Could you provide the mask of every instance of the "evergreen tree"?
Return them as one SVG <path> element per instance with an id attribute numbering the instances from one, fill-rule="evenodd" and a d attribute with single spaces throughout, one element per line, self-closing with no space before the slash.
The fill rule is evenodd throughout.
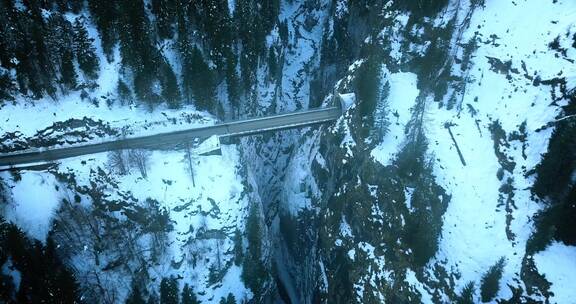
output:
<path id="1" fill-rule="evenodd" d="M 482 302 L 488 302 L 492 300 L 497 294 L 499 290 L 499 285 L 505 263 L 506 262 L 504 256 L 498 260 L 496 264 L 490 267 L 488 271 L 483 275 L 481 282 L 481 286 L 480 290 L 481 298 Z"/>
<path id="2" fill-rule="evenodd" d="M 373 115 L 380 96 L 381 84 L 381 66 L 379 58 L 375 55 L 371 55 L 358 69 L 354 81 L 354 85 L 356 96 L 359 101 L 360 113 L 362 116 Z"/>
<path id="3" fill-rule="evenodd" d="M 13 81 L 9 73 L 1 68 L 0 69 L 0 100 L 14 100 L 13 94 L 15 93 L 15 90 Z"/>
<path id="4" fill-rule="evenodd" d="M 235 113 L 239 111 L 240 97 L 241 93 L 240 80 L 237 74 L 236 67 L 237 69 L 237 61 L 235 55 L 231 51 L 227 52 L 226 69 L 226 80 L 228 95 L 232 109 Z"/>
<path id="5" fill-rule="evenodd" d="M 56 246 L 50 236 L 46 241 L 46 247 L 38 241 L 32 241 L 26 237 L 24 233 L 15 225 L 6 223 L 1 217 L 0 220 L 0 262 L 3 258 L 10 257 L 15 268 L 20 273 L 21 277 L 20 285 L 16 297 L 18 303 L 73 303 L 78 302 L 78 286 L 73 275 L 63 264 L 56 253 Z"/>
<path id="6" fill-rule="evenodd" d="M 474 282 L 470 281 L 465 286 L 462 290 L 460 294 L 457 298 L 456 300 L 456 304 L 474 304 L 474 297 L 475 289 Z"/>
<path id="7" fill-rule="evenodd" d="M 78 63 L 80 68 L 88 78 L 94 79 L 98 78 L 99 64 L 98 58 L 95 53 L 95 49 L 93 45 L 93 39 L 89 37 L 84 25 L 82 18 L 76 18 L 74 25 L 74 49 Z"/>
<path id="8" fill-rule="evenodd" d="M 77 84 L 77 75 L 74 68 L 73 59 L 73 55 L 71 51 L 65 50 L 62 57 L 61 70 L 61 81 L 64 86 L 67 90 L 72 90 L 76 88 Z"/>
<path id="9" fill-rule="evenodd" d="M 375 142 L 381 142 L 382 139 L 388 131 L 389 124 L 388 111 L 389 113 L 388 104 L 388 98 L 390 87 L 388 80 L 381 89 L 376 106 L 374 117 L 374 122 L 373 135 Z"/>
<path id="10" fill-rule="evenodd" d="M 161 67 L 162 85 L 162 97 L 167 103 L 170 108 L 176 109 L 181 107 L 181 96 L 177 81 L 176 76 L 170 65 L 166 62 L 164 62 Z"/>
<path id="11" fill-rule="evenodd" d="M 190 58 L 185 58 L 183 75 L 184 73 L 184 80 L 183 84 L 185 89 L 190 92 L 196 101 L 196 105 L 199 110 L 211 110 L 214 105 L 214 101 L 216 96 L 215 91 L 216 88 L 212 71 L 206 62 L 205 62 L 201 52 L 197 47 L 194 47 L 190 55 Z"/>
<path id="12" fill-rule="evenodd" d="M 247 253 L 244 258 L 244 262 L 241 277 L 246 286 L 251 289 L 254 294 L 257 301 L 262 296 L 265 289 L 265 283 L 268 281 L 269 273 L 262 256 L 262 240 L 264 235 L 261 221 L 259 208 L 257 204 L 253 203 L 250 208 L 249 216 L 248 216 L 246 224 L 246 234 L 248 242 L 248 248 Z"/>
<path id="13" fill-rule="evenodd" d="M 172 39 L 174 35 L 174 25 L 176 17 L 176 0 L 152 0 L 152 12 L 156 17 L 156 27 L 158 31 L 158 35 L 160 39 Z"/>
<path id="14" fill-rule="evenodd" d="M 98 29 L 101 40 L 102 47 L 104 52 L 107 57 L 108 61 L 112 61 L 113 47 L 118 38 L 119 13 L 118 6 L 119 1 L 88 0 L 88 7 Z M 71 0 L 75 2 L 79 0 Z"/>
<path id="15" fill-rule="evenodd" d="M 243 250 L 243 242 L 242 235 L 239 229 L 237 228 L 234 233 L 234 264 L 238 266 L 242 263 L 244 253 Z"/>
<path id="16" fill-rule="evenodd" d="M 125 303 L 128 304 L 142 304 L 146 303 L 146 302 L 143 297 L 140 290 L 133 280 L 132 285 L 132 289 Z"/>
<path id="17" fill-rule="evenodd" d="M 118 80 L 117 89 L 117 95 L 121 102 L 122 105 L 127 104 L 132 102 L 132 93 L 130 89 L 125 82 L 120 79 Z"/>
<path id="18" fill-rule="evenodd" d="M 160 286 L 160 304 L 179 304 L 178 291 L 178 284 L 175 278 L 171 277 L 169 278 L 162 278 Z"/>
<path id="19" fill-rule="evenodd" d="M 198 301 L 196 296 L 192 289 L 188 284 L 189 283 L 186 283 L 182 291 L 182 297 L 181 295 L 182 300 L 181 304 L 199 304 L 200 302 Z"/>
<path id="20" fill-rule="evenodd" d="M 270 47 L 268 54 L 268 66 L 269 76 L 272 80 L 273 79 L 275 78 L 278 72 L 278 61 L 274 47 Z"/>

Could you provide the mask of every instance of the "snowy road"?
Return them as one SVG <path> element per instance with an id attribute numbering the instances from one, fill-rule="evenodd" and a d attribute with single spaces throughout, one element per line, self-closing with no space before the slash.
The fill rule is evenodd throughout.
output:
<path id="1" fill-rule="evenodd" d="M 260 133 L 268 131 L 292 128 L 332 121 L 341 116 L 342 112 L 339 107 L 324 108 L 301 111 L 248 119 L 222 123 L 211 126 L 158 134 L 140 137 L 136 137 L 79 146 L 31 151 L 0 155 L 0 167 L 46 162 L 83 155 L 123 149 L 148 149 L 173 144 L 177 144 L 193 138 L 202 138 L 215 135 L 222 136 L 242 136 Z"/>

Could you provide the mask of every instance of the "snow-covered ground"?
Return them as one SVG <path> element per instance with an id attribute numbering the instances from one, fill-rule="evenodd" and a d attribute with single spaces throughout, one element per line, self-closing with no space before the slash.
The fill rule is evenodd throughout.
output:
<path id="1" fill-rule="evenodd" d="M 574 293 L 574 282 L 576 282 L 576 258 L 576 246 L 568 246 L 558 242 L 553 242 L 544 250 L 534 255 L 534 260 L 539 272 L 544 274 L 546 279 L 552 283 L 551 290 L 554 294 L 551 298 L 551 303 L 576 303 L 576 299 Z"/>
<path id="2" fill-rule="evenodd" d="M 234 264 L 233 238 L 236 229 L 243 230 L 250 198 L 245 183 L 246 178 L 238 147 L 234 145 L 221 146 L 221 155 L 190 155 L 183 150 L 165 151 L 147 151 L 147 178 L 143 177 L 137 167 L 132 167 L 127 174 L 121 176 L 109 161 L 109 153 L 92 154 L 61 160 L 57 167 L 48 172 L 21 170 L 18 178 L 6 171 L 0 173 L 0 178 L 7 186 L 9 202 L 3 206 L 3 214 L 7 220 L 17 225 L 30 237 L 44 241 L 52 228 L 63 199 L 69 200 L 75 195 L 74 188 L 57 178 L 55 174 L 73 174 L 77 187 L 90 187 L 95 181 L 93 172 L 103 169 L 113 183 L 104 187 L 104 195 L 111 200 L 125 200 L 127 194 L 142 205 L 148 198 L 160 202 L 160 208 L 168 211 L 173 230 L 168 233 L 168 247 L 160 262 L 150 266 L 151 281 L 150 290 L 157 290 L 161 278 L 170 276 L 179 277 L 180 288 L 189 283 L 202 303 L 216 303 L 231 292 L 239 302 L 253 297 L 241 280 L 242 267 Z M 165 105 L 158 106 L 152 111 L 145 105 L 137 101 L 122 105 L 117 96 L 117 84 L 120 74 L 121 58 L 117 47 L 113 62 L 108 62 L 102 52 L 97 31 L 90 23 L 87 29 L 91 38 L 95 39 L 96 52 L 100 61 L 100 71 L 96 89 L 89 91 L 88 99 L 82 99 L 80 91 L 61 95 L 55 100 L 48 97 L 37 100 L 29 100 L 20 96 L 12 103 L 4 103 L 0 108 L 0 134 L 17 131 L 23 138 L 46 135 L 36 133 L 59 122 L 75 119 L 89 118 L 128 136 L 141 136 L 214 124 L 217 120 L 209 113 L 196 111 L 193 106 L 187 105 L 177 110 L 168 109 Z M 83 249 L 75 253 L 70 261 L 77 277 L 81 279 L 95 275 L 102 279 L 104 285 L 116 290 L 120 298 L 127 296 L 131 288 L 132 275 L 117 271 L 106 271 L 95 261 L 89 239 Z M 216 282 L 209 282 L 210 268 L 217 264 L 224 269 L 224 276 Z M 88 196 L 80 195 L 82 205 L 90 208 L 92 202 Z M 125 215 L 113 211 L 111 215 L 125 221 Z M 104 136 L 89 141 L 93 143 L 110 139 Z M 68 19 L 73 20 L 77 15 L 67 14 Z M 183 261 L 184 267 L 173 266 Z M 191 162 L 193 173 L 188 169 Z M 11 272 L 3 268 L 3 273 Z"/>
<path id="3" fill-rule="evenodd" d="M 465 43 L 478 34 L 480 46 L 472 56 L 470 73 L 460 109 L 448 109 L 431 100 L 427 102 L 425 132 L 429 140 L 429 151 L 435 160 L 434 172 L 438 182 L 452 197 L 445 215 L 439 253 L 430 263 L 446 262 L 446 268 L 462 274 L 456 283 L 456 290 L 461 290 L 467 282 L 474 281 L 479 286 L 481 277 L 501 256 L 507 259 L 498 297 L 509 298 L 512 294 L 507 285 L 516 286 L 527 239 L 532 231 L 531 217 L 543 206 L 530 195 L 529 187 L 533 184 L 533 176 L 525 177 L 525 173 L 541 161 L 541 154 L 545 152 L 552 129 L 537 130 L 555 119 L 564 103 L 552 101 L 551 86 L 536 86 L 524 74 L 548 80 L 559 75 L 572 75 L 576 67 L 563 57 L 550 50 L 548 45 L 556 36 L 566 37 L 575 24 L 576 6 L 573 1 L 561 1 L 546 6 L 536 1 L 487 1 L 484 8 L 477 8 L 472 17 L 469 28 L 463 32 L 460 43 Z M 404 129 L 417 96 L 416 75 L 408 73 L 392 73 L 384 78 L 390 82 L 389 106 L 390 110 L 390 131 L 379 146 L 372 151 L 372 156 L 384 165 L 388 165 L 403 142 Z M 576 295 L 572 289 L 563 284 L 571 278 L 567 273 L 552 270 L 552 261 L 546 259 L 558 252 L 556 244 L 548 249 L 551 253 L 542 255 L 538 260 L 547 267 L 538 268 L 544 273 L 551 271 L 550 277 L 559 284 L 552 290 L 562 290 L 556 300 L 560 303 Z M 511 172 L 504 171 L 495 151 L 495 145 L 490 128 L 499 123 L 506 135 L 516 132 L 521 135 L 521 125 L 525 123 L 526 141 L 497 139 L 497 148 L 505 155 L 505 160 L 517 163 Z M 506 74 L 493 72 L 489 57 L 497 58 L 503 62 L 511 61 L 511 68 L 519 71 Z M 461 162 L 446 124 L 450 123 L 452 132 L 466 164 Z M 507 202 L 508 196 L 498 189 L 507 184 L 513 188 L 513 200 Z M 567 58 L 576 58 L 575 50 L 570 48 Z M 502 177 L 496 176 L 500 169 Z M 567 249 L 563 253 L 573 252 Z"/>

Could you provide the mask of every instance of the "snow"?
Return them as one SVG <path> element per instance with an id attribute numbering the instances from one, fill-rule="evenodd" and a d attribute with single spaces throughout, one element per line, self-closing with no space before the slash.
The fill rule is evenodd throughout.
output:
<path id="1" fill-rule="evenodd" d="M 355 259 L 356 252 L 355 249 L 350 249 L 347 253 L 347 254 L 350 259 L 350 260 L 354 261 Z"/>
<path id="2" fill-rule="evenodd" d="M 435 303 L 432 301 L 432 297 L 430 294 L 425 288 L 423 284 L 417 279 L 416 274 L 414 271 L 408 268 L 407 270 L 406 268 L 406 277 L 405 281 L 411 286 L 417 290 L 421 295 L 422 296 L 421 301 L 421 303 L 425 303 L 426 304 L 431 303 Z"/>
<path id="3" fill-rule="evenodd" d="M 576 296 L 576 291 L 574 288 L 574 282 L 576 282 L 576 246 L 568 246 L 559 242 L 553 242 L 544 250 L 534 255 L 533 258 L 539 273 L 544 275 L 547 281 L 552 283 L 550 290 L 554 295 L 550 299 L 551 303 L 574 303 Z"/>
<path id="4" fill-rule="evenodd" d="M 253 295 L 243 284 L 241 278 L 242 267 L 230 263 L 233 256 L 233 236 L 236 228 L 243 230 L 249 200 L 239 151 L 236 145 L 219 146 L 213 137 L 205 145 L 221 147 L 221 155 L 192 155 L 194 183 L 188 167 L 188 159 L 184 150 L 159 150 L 146 152 L 148 158 L 147 178 L 143 178 L 135 167 L 126 175 L 119 175 L 109 166 L 107 153 L 92 154 L 61 160 L 55 171 L 74 174 L 79 187 L 90 186 L 93 181 L 91 171 L 101 168 L 117 186 L 107 185 L 103 190 L 106 198 L 122 200 L 125 194 L 131 195 L 141 203 L 150 198 L 160 201 L 160 208 L 167 208 L 174 230 L 168 234 L 168 248 L 159 261 L 150 265 L 149 272 L 153 277 L 148 288 L 156 291 L 161 277 L 182 276 L 182 284 L 190 282 L 202 303 L 216 302 L 231 292 L 239 302 L 250 299 Z M 38 131 L 58 122 L 86 117 L 103 123 L 118 131 L 126 131 L 127 136 L 140 136 L 180 130 L 214 124 L 217 120 L 207 113 L 196 111 L 193 106 L 187 105 L 178 110 L 169 109 L 163 104 L 152 110 L 138 101 L 124 106 L 117 100 L 110 107 L 106 100 L 117 99 L 116 87 L 120 73 L 121 59 L 118 47 L 114 49 L 113 61 L 108 62 L 101 49 L 98 34 L 93 24 L 87 21 L 87 29 L 90 37 L 95 39 L 96 50 L 100 63 L 100 71 L 96 89 L 89 91 L 89 100 L 82 100 L 78 91 L 52 99 L 29 100 L 19 96 L 14 103 L 3 103 L 0 107 L 0 133 L 19 131 L 24 137 L 34 136 Z M 52 225 L 52 221 L 62 199 L 70 200 L 71 194 L 64 185 L 60 186 L 52 172 L 21 171 L 21 181 L 15 181 L 8 172 L 0 172 L 3 181 L 7 184 L 12 200 L 3 206 L 3 214 L 7 220 L 18 225 L 31 237 L 44 241 Z M 120 298 L 126 297 L 131 285 L 131 275 L 120 270 L 102 271 L 102 265 L 95 264 L 91 240 L 87 240 L 86 244 L 77 244 L 79 249 L 67 262 L 75 269 L 78 278 L 92 278 L 96 275 L 103 285 Z M 216 286 L 208 283 L 209 268 L 216 264 L 218 247 L 222 265 L 231 265 Z M 171 265 L 176 261 L 190 261 L 192 253 L 186 242 L 193 240 L 197 250 L 203 250 L 202 257 L 195 266 L 189 265 L 177 269 Z M 208 230 L 221 231 L 225 238 L 197 239 L 198 228 L 204 224 Z M 146 245 L 149 240 L 147 234 L 137 241 L 142 244 L 144 259 L 149 255 Z M 81 195 L 81 204 L 89 208 L 92 202 L 88 196 Z M 72 21 L 79 15 L 67 13 L 66 18 Z M 123 214 L 117 212 L 109 215 L 123 220 Z M 91 141 L 97 142 L 111 139 L 103 137 Z M 100 256 L 103 263 L 111 257 Z M 174 61 L 173 54 L 167 54 L 169 60 Z M 191 225 L 196 228 L 192 234 L 189 229 Z"/>
<path id="5" fill-rule="evenodd" d="M 340 105 L 343 111 L 344 112 L 351 108 L 355 103 L 356 102 L 356 98 L 355 93 L 346 93 L 344 94 L 339 94 L 341 105 Z"/>
<path id="6" fill-rule="evenodd" d="M 457 282 L 457 289 L 461 289 L 466 282 L 473 280 L 478 283 L 482 274 L 500 257 L 508 259 L 504 271 L 499 297 L 509 298 L 512 291 L 505 284 L 517 285 L 515 279 L 520 268 L 526 242 L 532 230 L 531 216 L 541 207 L 530 195 L 529 188 L 533 181 L 531 177 L 525 177 L 526 168 L 533 168 L 540 160 L 546 149 L 551 130 L 540 132 L 534 131 L 558 115 L 559 108 L 553 106 L 548 87 L 535 87 L 520 74 L 511 74 L 513 81 L 507 81 L 504 75 L 489 71 L 487 56 L 499 58 L 503 61 L 512 60 L 513 68 L 520 68 L 520 60 L 525 62 L 530 74 L 537 73 L 544 79 L 550 78 L 567 68 L 564 60 L 556 57 L 548 49 L 548 43 L 558 34 L 564 31 L 564 23 L 572 21 L 576 6 L 570 1 L 560 1 L 555 5 L 543 6 L 538 3 L 527 1 L 517 6 L 509 1 L 487 1 L 485 11 L 479 11 L 473 16 L 469 31 L 464 32 L 464 42 L 479 29 L 483 40 L 494 34 L 499 37 L 498 44 L 481 44 L 474 58 L 470 76 L 473 82 L 468 84 L 462 105 L 470 104 L 479 112 L 475 117 L 465 111 L 458 112 L 432 106 L 428 111 L 426 129 L 431 151 L 435 159 L 434 173 L 441 186 L 449 191 L 452 197 L 444 218 L 444 226 L 437 260 L 448 260 L 448 264 L 463 274 Z M 511 140 L 509 148 L 501 147 L 506 156 L 517 163 L 512 173 L 506 172 L 501 182 L 496 175 L 500 165 L 494 151 L 489 125 L 495 121 L 499 121 L 507 134 L 518 130 L 520 125 L 526 120 L 527 140 L 526 159 L 521 155 L 522 143 Z M 515 236 L 512 240 L 507 237 L 506 212 L 503 207 L 497 207 L 499 200 L 499 187 L 509 178 L 513 179 L 514 199 L 517 209 L 512 207 L 513 220 L 508 228 Z M 466 161 L 466 167 L 460 161 L 448 132 L 444 125 L 447 121 L 455 124 L 451 129 Z M 557 25 L 550 20 L 561 20 Z"/>
<path id="7" fill-rule="evenodd" d="M 344 215 L 340 224 L 340 235 L 345 238 L 353 237 L 352 236 L 352 232 L 351 228 L 347 222 Z"/>
<path id="8" fill-rule="evenodd" d="M 213 152 L 220 149 L 220 140 L 219 136 L 215 135 L 214 135 L 210 137 L 201 142 L 198 146 L 194 148 L 194 153 L 198 155 L 201 155 Z"/>
<path id="9" fill-rule="evenodd" d="M 373 158 L 384 165 L 389 165 L 394 158 L 404 140 L 404 130 L 406 125 L 410 119 L 411 115 L 410 110 L 414 103 L 419 93 L 417 86 L 417 75 L 413 73 L 385 73 L 385 79 L 390 83 L 390 90 L 388 99 L 388 103 L 390 111 L 389 118 L 390 122 L 389 126 L 389 130 L 379 145 L 372 150 L 371 154 Z"/>
<path id="10" fill-rule="evenodd" d="M 188 166 L 185 150 L 149 151 L 147 178 L 143 178 L 135 168 L 127 175 L 109 174 L 119 186 L 106 188 L 104 194 L 111 199 L 122 199 L 118 192 L 129 193 L 141 203 L 148 198 L 157 200 L 162 208 L 167 208 L 174 230 L 168 234 L 168 248 L 160 263 L 150 266 L 150 273 L 155 275 L 157 281 L 163 277 L 178 276 L 185 278 L 182 283 L 191 283 L 196 292 L 210 290 L 197 297 L 203 302 L 212 302 L 233 293 L 237 300 L 248 299 L 253 295 L 241 282 L 241 268 L 232 264 L 218 284 L 211 286 L 208 281 L 209 268 L 217 263 L 217 246 L 220 246 L 220 256 L 223 266 L 233 258 L 233 234 L 236 228 L 243 229 L 244 220 L 249 202 L 240 172 L 241 159 L 236 145 L 221 146 L 223 155 L 193 156 L 194 184 Z M 98 166 L 106 169 L 107 153 L 64 159 L 60 167 L 61 172 L 74 172 L 80 185 L 90 185 L 89 171 Z M 72 261 L 78 271 L 89 273 L 95 267 L 91 251 L 80 251 Z M 101 277 L 112 288 L 128 290 L 131 280 L 113 272 L 101 272 Z M 191 239 L 196 241 L 193 249 L 203 253 L 196 266 L 181 267 L 177 269 L 170 266 L 173 261 L 191 261 L 192 248 L 187 244 Z M 226 238 L 221 240 L 211 237 L 204 239 L 197 239 L 198 229 L 204 225 L 207 230 L 220 230 Z M 36 188 L 27 188 L 33 192 Z M 194 232 L 189 231 L 192 225 Z M 154 289 L 158 286 L 150 285 Z"/>
<path id="11" fill-rule="evenodd" d="M 59 205 L 59 202 L 62 196 L 56 189 L 58 184 L 53 175 L 48 175 L 36 172 L 23 171 L 21 175 L 21 180 L 15 183 L 10 190 L 13 203 L 5 206 L 5 218 L 18 226 L 31 237 L 39 240 L 45 242 L 47 236 L 52 224 L 52 218 Z M 7 174 L 3 172 L 2 177 L 7 180 L 9 178 Z"/>

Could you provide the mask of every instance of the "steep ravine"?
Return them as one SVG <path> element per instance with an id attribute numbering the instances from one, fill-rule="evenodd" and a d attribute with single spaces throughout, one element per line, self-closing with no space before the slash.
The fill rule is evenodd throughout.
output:
<path id="1" fill-rule="evenodd" d="M 483 273 L 501 257 L 506 261 L 499 297 L 502 301 L 539 300 L 550 297 L 547 283 L 534 283 L 533 274 L 519 275 L 526 243 L 532 234 L 528 218 L 536 214 L 541 201 L 526 194 L 533 181 L 528 171 L 539 162 L 549 135 L 539 130 L 551 117 L 535 117 L 506 101 L 523 89 L 526 96 L 516 95 L 519 105 L 533 99 L 531 107 L 562 115 L 561 108 L 549 101 L 565 103 L 570 99 L 567 88 L 558 94 L 557 84 L 563 80 L 532 83 L 533 78 L 518 71 L 534 69 L 548 77 L 563 70 L 563 59 L 553 60 L 554 52 L 532 57 L 493 57 L 503 46 L 493 41 L 503 31 L 486 25 L 492 22 L 488 14 L 498 9 L 494 4 L 481 1 L 449 1 L 432 7 L 408 7 L 398 4 L 373 3 L 360 9 L 351 3 L 328 6 L 318 63 L 310 75 L 310 104 L 339 102 L 339 98 L 354 99 L 355 105 L 335 125 L 311 128 L 297 132 L 292 131 L 248 141 L 260 172 L 273 172 L 279 179 L 269 179 L 265 173 L 257 179 L 261 192 L 270 194 L 266 221 L 271 232 L 278 283 L 276 299 L 290 297 L 291 303 L 379 303 L 385 299 L 392 302 L 440 302 L 462 300 L 468 281 L 478 292 L 471 295 L 477 302 Z M 476 246 L 465 222 L 477 225 L 467 217 L 491 205 L 496 210 L 486 217 L 481 236 L 496 239 L 496 255 L 482 258 L 471 249 Z M 473 147 L 478 135 L 494 155 L 485 160 Z M 457 188 L 459 183 L 468 182 L 465 174 L 484 183 L 484 190 Z M 566 44 L 570 41 L 570 28 L 556 27 L 546 37 L 552 42 L 556 34 L 566 30 Z M 548 50 L 548 43 L 510 40 L 510 46 L 535 43 L 537 49 Z M 534 7 L 528 5 L 514 10 L 515 16 L 531 14 Z M 376 22 L 370 13 L 375 11 L 387 11 Z M 548 67 L 540 66 L 543 59 L 554 63 Z M 480 94 L 491 88 L 495 92 L 484 97 Z M 494 84 L 499 78 L 506 79 L 501 87 Z M 522 31 L 521 25 L 510 23 L 516 31 Z M 509 167 L 510 163 L 519 163 L 520 169 Z M 379 86 L 376 92 L 370 90 L 370 84 Z M 487 169 L 480 166 L 483 161 L 491 166 Z M 562 2 L 550 11 L 561 10 Z"/>

